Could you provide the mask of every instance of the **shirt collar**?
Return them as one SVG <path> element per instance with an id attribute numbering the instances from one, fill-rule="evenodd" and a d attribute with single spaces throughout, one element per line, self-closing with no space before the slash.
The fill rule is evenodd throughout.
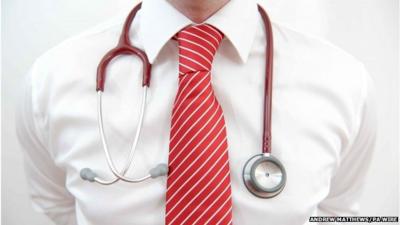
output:
<path id="1" fill-rule="evenodd" d="M 153 63 L 163 46 L 180 30 L 186 26 L 194 23 L 171 5 L 165 0 L 145 0 L 142 4 L 140 20 L 140 29 L 139 30 L 144 49 L 150 62 Z M 212 25 L 219 29 L 226 37 L 230 41 L 243 62 L 246 62 L 254 39 L 256 29 L 258 12 L 256 2 L 252 0 L 230 0 L 227 4 L 216 13 L 204 22 Z"/>

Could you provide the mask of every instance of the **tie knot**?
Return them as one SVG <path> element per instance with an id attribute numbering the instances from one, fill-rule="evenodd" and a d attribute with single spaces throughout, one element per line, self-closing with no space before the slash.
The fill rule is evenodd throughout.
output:
<path id="1" fill-rule="evenodd" d="M 185 74 L 189 72 L 204 71 L 210 71 L 213 59 L 216 52 L 220 43 L 223 38 L 223 34 L 216 28 L 210 25 L 206 24 L 195 25 L 189 26 L 185 28 L 178 32 L 177 37 L 179 45 L 179 70 L 181 74 Z"/>

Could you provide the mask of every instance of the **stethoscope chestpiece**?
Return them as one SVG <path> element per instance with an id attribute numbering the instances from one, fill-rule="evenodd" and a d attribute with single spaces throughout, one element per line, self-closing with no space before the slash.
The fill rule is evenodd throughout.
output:
<path id="1" fill-rule="evenodd" d="M 261 153 L 263 154 L 258 154 L 249 159 L 246 163 L 243 170 L 243 178 L 245 185 L 250 192 L 256 196 L 262 198 L 271 198 L 276 196 L 283 190 L 286 183 L 286 173 L 285 169 L 280 161 L 269 153 Z"/>

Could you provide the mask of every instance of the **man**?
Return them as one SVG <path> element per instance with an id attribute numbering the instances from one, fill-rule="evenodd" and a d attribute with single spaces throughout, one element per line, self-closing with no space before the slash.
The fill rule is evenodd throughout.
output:
<path id="1" fill-rule="evenodd" d="M 18 133 L 26 154 L 26 165 L 34 207 L 47 215 L 58 224 L 243 224 L 306 224 L 312 215 L 355 215 L 359 209 L 358 198 L 371 157 L 376 129 L 372 82 L 362 64 L 346 53 L 328 43 L 273 23 L 274 47 L 274 67 L 272 121 L 272 152 L 286 168 L 287 182 L 283 192 L 271 199 L 258 198 L 248 191 L 242 181 L 243 166 L 249 158 L 262 152 L 263 105 L 265 70 L 265 31 L 255 2 L 246 0 L 145 0 L 130 29 L 132 44 L 143 50 L 152 64 L 152 76 L 142 134 L 135 155 L 133 168 L 126 175 L 139 178 L 160 162 L 169 165 L 170 169 L 168 176 L 134 184 L 121 182 L 106 186 L 82 180 L 79 175 L 81 168 L 89 167 L 107 179 L 113 178 L 104 157 L 97 125 L 95 82 L 96 68 L 102 56 L 117 43 L 123 22 L 104 26 L 68 40 L 40 57 L 31 70 L 18 121 Z M 114 160 L 121 170 L 137 125 L 141 92 L 141 61 L 133 57 L 120 57 L 109 66 L 104 96 L 104 120 L 107 136 Z"/>

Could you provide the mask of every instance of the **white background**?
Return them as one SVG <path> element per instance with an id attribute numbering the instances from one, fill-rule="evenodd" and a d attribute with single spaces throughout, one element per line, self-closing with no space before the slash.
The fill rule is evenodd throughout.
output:
<path id="1" fill-rule="evenodd" d="M 377 147 L 362 200 L 361 214 L 368 216 L 382 215 L 394 216 L 399 214 L 399 190 L 398 117 L 398 74 L 399 4 L 396 0 L 266 0 L 270 15 L 273 20 L 286 23 L 299 30 L 316 34 L 325 38 L 354 55 L 364 63 L 376 82 L 379 104 L 379 133 Z M 33 1 L 23 0 L 2 0 L 2 7 L 2 95 L 2 206 L 3 223 L 9 225 L 46 225 L 51 224 L 48 219 L 32 210 L 28 198 L 28 193 L 24 175 L 21 151 L 16 141 L 14 119 L 16 99 L 20 90 L 20 81 L 36 57 L 59 42 L 92 26 L 115 16 L 125 16 L 127 11 L 133 6 L 136 0 L 87 0 L 83 1 L 77 0 L 37 0 Z"/>

